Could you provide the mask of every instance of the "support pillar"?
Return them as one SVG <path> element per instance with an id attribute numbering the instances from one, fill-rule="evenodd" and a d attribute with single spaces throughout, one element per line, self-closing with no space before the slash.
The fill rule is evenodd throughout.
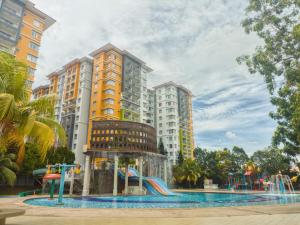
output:
<path id="1" fill-rule="evenodd" d="M 90 183 L 90 157 L 91 156 L 87 155 L 85 157 L 85 165 L 84 176 L 84 180 L 83 187 L 82 196 L 87 196 L 89 195 Z"/>
<path id="2" fill-rule="evenodd" d="M 125 185 L 124 194 L 127 195 L 128 195 L 128 164 L 126 164 L 125 169 Z"/>
<path id="3" fill-rule="evenodd" d="M 118 187 L 118 155 L 115 155 L 114 158 L 114 176 L 113 191 L 113 196 L 116 196 L 118 191 L 117 189 Z"/>
<path id="4" fill-rule="evenodd" d="M 167 185 L 167 160 L 164 160 L 164 180 Z"/>
<path id="5" fill-rule="evenodd" d="M 143 191 L 142 184 L 143 186 L 142 182 L 143 166 L 143 158 L 141 155 L 139 158 L 139 191 L 142 196 L 143 193 Z"/>
<path id="6" fill-rule="evenodd" d="M 70 197 L 71 197 L 73 193 L 74 181 L 75 177 L 75 173 L 74 168 L 71 168 L 71 177 L 72 175 L 71 179 L 69 193 Z"/>
<path id="7" fill-rule="evenodd" d="M 59 190 L 58 203 L 56 204 L 63 204 L 62 201 L 64 190 L 65 177 L 66 169 L 66 165 L 64 164 L 62 164 L 61 173 L 60 183 Z"/>

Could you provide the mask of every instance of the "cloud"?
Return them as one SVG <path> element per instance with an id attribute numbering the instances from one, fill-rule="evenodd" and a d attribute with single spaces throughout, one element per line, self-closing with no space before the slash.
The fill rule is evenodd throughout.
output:
<path id="1" fill-rule="evenodd" d="M 227 131 L 225 134 L 225 136 L 229 139 L 234 139 L 238 136 L 236 134 L 230 131 Z"/>
<path id="2" fill-rule="evenodd" d="M 149 77 L 149 84 L 153 86 L 165 81 L 172 80 L 185 86 L 191 90 L 195 96 L 193 103 L 195 138 L 197 146 L 212 147 L 240 145 L 250 152 L 258 148 L 262 148 L 269 144 L 275 124 L 268 116 L 268 112 L 273 109 L 269 102 L 269 97 L 262 77 L 257 75 L 250 75 L 244 66 L 239 66 L 236 62 L 236 57 L 245 54 L 251 53 L 260 42 L 255 35 L 246 35 L 240 25 L 248 1 L 230 0 L 183 0 L 163 1 L 141 0 L 137 1 L 127 0 L 112 0 L 108 1 L 100 0 L 33 0 L 39 8 L 57 20 L 55 24 L 46 31 L 43 37 L 36 79 L 34 86 L 47 82 L 46 75 L 55 70 L 74 58 L 84 56 L 108 42 L 112 43 L 122 49 L 126 49 L 145 61 L 154 71 Z M 233 139 L 228 139 L 225 135 L 228 130 L 240 135 Z M 260 129 L 263 123 L 265 129 Z"/>

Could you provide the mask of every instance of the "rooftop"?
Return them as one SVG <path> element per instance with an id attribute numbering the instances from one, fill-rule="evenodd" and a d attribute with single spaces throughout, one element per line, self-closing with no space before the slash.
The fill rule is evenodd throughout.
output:
<path id="1" fill-rule="evenodd" d="M 167 86 L 175 86 L 175 87 L 180 89 L 186 92 L 191 95 L 192 95 L 192 92 L 188 89 L 185 87 L 181 85 L 179 85 L 172 81 L 169 81 L 164 83 L 153 87 L 153 89 L 156 89 Z"/>
<path id="2" fill-rule="evenodd" d="M 45 29 L 43 30 L 45 30 L 55 23 L 56 21 L 56 20 L 39 10 L 40 9 L 35 8 L 35 4 L 32 2 L 28 0 L 25 0 L 25 5 L 26 9 L 32 12 L 37 15 L 44 20 L 45 24 Z"/>

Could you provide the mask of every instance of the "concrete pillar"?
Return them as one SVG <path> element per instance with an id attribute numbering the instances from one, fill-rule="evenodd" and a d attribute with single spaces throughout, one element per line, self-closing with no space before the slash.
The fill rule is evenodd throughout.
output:
<path id="1" fill-rule="evenodd" d="M 113 192 L 113 196 L 116 196 L 118 191 L 117 188 L 118 190 L 118 155 L 115 155 L 114 158 L 114 177 Z"/>
<path id="2" fill-rule="evenodd" d="M 69 195 L 72 196 L 73 192 L 74 182 L 75 176 L 75 172 L 74 168 L 69 169 L 71 170 L 71 179 L 70 186 Z"/>
<path id="3" fill-rule="evenodd" d="M 143 190 L 142 186 L 143 186 L 142 178 L 143 174 L 142 176 L 143 172 L 143 158 L 141 155 L 139 158 L 139 191 L 141 195 L 143 194 Z"/>
<path id="4" fill-rule="evenodd" d="M 127 195 L 128 195 L 128 164 L 126 164 L 125 169 L 125 185 L 124 194 Z"/>
<path id="5" fill-rule="evenodd" d="M 164 163 L 164 180 L 167 185 L 167 161 L 165 158 Z"/>
<path id="6" fill-rule="evenodd" d="M 82 196 L 87 196 L 89 195 L 90 183 L 90 175 L 91 171 L 90 166 L 90 157 L 91 156 L 87 155 L 85 157 L 85 165 L 84 176 L 84 180 L 83 187 Z"/>

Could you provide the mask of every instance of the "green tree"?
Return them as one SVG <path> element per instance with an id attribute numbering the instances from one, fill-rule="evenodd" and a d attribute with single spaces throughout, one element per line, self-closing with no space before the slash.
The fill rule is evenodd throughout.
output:
<path id="1" fill-rule="evenodd" d="M 287 155 L 281 150 L 277 148 L 268 148 L 268 149 L 257 151 L 252 155 L 251 159 L 258 168 L 260 168 L 261 172 L 270 175 L 278 174 L 279 171 L 282 171 L 283 174 L 289 173 L 290 164 L 291 158 Z"/>
<path id="2" fill-rule="evenodd" d="M 72 151 L 65 147 L 59 147 L 57 148 L 52 150 L 47 153 L 47 155 L 46 160 L 47 164 L 53 164 L 60 163 L 73 164 L 75 159 L 75 155 Z"/>
<path id="3" fill-rule="evenodd" d="M 33 101 L 29 101 L 30 92 L 26 85 L 26 81 L 28 80 L 27 66 L 24 64 L 16 60 L 13 56 L 3 52 L 0 52 L 0 147 L 0 151 L 5 151 L 12 145 L 17 146 L 18 150 L 18 157 L 17 162 L 20 164 L 23 160 L 25 152 L 25 143 L 33 143 L 37 144 L 42 160 L 44 160 L 47 154 L 47 152 L 54 144 L 58 137 L 62 145 L 64 145 L 66 140 L 64 129 L 54 120 L 54 109 L 55 97 L 44 97 Z"/>
<path id="4" fill-rule="evenodd" d="M 184 161 L 184 157 L 182 152 L 180 149 L 178 156 L 178 164 L 181 165 L 182 165 Z"/>
<path id="5" fill-rule="evenodd" d="M 164 146 L 162 139 L 163 138 L 160 138 L 158 147 L 160 154 L 165 155 L 167 155 L 167 153 Z"/>
<path id="6" fill-rule="evenodd" d="M 268 0 L 264 1 L 258 0 L 249 0 L 249 5 L 246 9 L 246 18 L 242 23 L 246 33 L 254 32 L 263 40 L 263 45 L 256 48 L 256 52 L 251 56 L 242 56 L 238 58 L 239 64 L 243 62 L 248 66 L 250 73 L 259 73 L 264 76 L 265 81 L 272 96 L 271 103 L 276 106 L 276 111 L 271 113 L 270 116 L 277 121 L 278 125 L 273 137 L 273 146 L 280 146 L 281 143 L 285 152 L 292 156 L 295 156 L 300 153 L 299 129 L 300 125 L 299 101 L 300 87 L 300 0 Z"/>
<path id="7" fill-rule="evenodd" d="M 187 183 L 190 188 L 192 184 L 195 185 L 200 178 L 201 176 L 201 169 L 196 161 L 191 159 L 186 159 L 180 166 L 179 164 L 173 167 L 173 175 L 176 183 L 181 184 Z"/>
<path id="8" fill-rule="evenodd" d="M 240 147 L 234 146 L 232 150 L 232 154 L 234 158 L 234 160 L 236 164 L 241 166 L 241 167 L 246 164 L 249 160 L 249 156 L 247 154 L 244 150 L 244 149 Z"/>
<path id="9" fill-rule="evenodd" d="M 35 170 L 41 168 L 45 168 L 46 165 L 45 162 L 41 161 L 40 158 L 40 152 L 37 145 L 31 143 L 27 143 L 25 147 L 25 153 L 23 162 L 20 168 L 20 173 L 25 174 L 32 174 L 33 170 Z"/>
<path id="10" fill-rule="evenodd" d="M 202 173 L 205 178 L 213 179 L 214 183 L 222 184 L 222 171 L 218 170 L 221 169 L 216 165 L 218 165 L 217 152 L 215 151 L 210 151 L 206 149 L 202 149 L 198 147 L 194 150 L 194 156 L 196 161 L 199 165 L 201 169 Z"/>
<path id="11" fill-rule="evenodd" d="M 8 154 L 3 152 L 1 153 L 0 154 L 0 180 L 6 182 L 8 185 L 13 186 L 15 182 L 16 178 L 16 173 L 18 170 L 18 165 L 14 162 L 15 158 L 16 158 L 14 154 Z"/>

